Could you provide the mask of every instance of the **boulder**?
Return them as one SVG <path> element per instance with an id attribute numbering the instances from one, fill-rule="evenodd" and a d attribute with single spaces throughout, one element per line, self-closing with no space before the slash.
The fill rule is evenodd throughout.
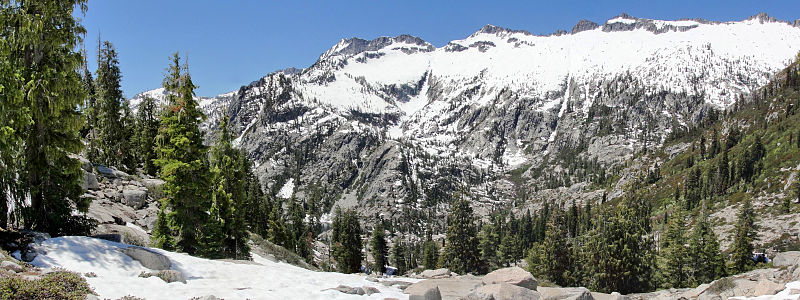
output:
<path id="1" fill-rule="evenodd" d="M 340 285 L 338 286 L 339 287 L 327 289 L 329 290 L 333 290 L 338 291 L 345 294 L 362 295 L 366 294 L 366 292 L 364 288 L 358 287 L 352 287 L 344 285 Z"/>
<path id="2" fill-rule="evenodd" d="M 147 193 L 148 192 L 136 189 L 129 190 L 124 190 L 122 192 L 124 204 L 129 206 L 135 209 L 139 209 L 145 206 L 147 197 Z"/>
<path id="3" fill-rule="evenodd" d="M 441 300 L 442 298 L 441 294 L 437 286 L 431 286 L 426 288 L 413 291 L 409 296 L 409 300 Z"/>
<path id="4" fill-rule="evenodd" d="M 800 266 L 800 251 L 791 251 L 787 252 L 778 253 L 772 260 L 773 266 L 777 267 Z"/>
<path id="5" fill-rule="evenodd" d="M 11 261 L 3 261 L 1 262 L 0 263 L 0 268 L 5 270 L 12 271 L 16 273 L 24 272 L 23 271 L 24 269 L 18 264 Z"/>
<path id="6" fill-rule="evenodd" d="M 370 295 L 378 293 L 381 291 L 374 287 L 370 287 L 367 286 L 363 287 L 364 291 L 365 291 L 366 295 Z"/>
<path id="7" fill-rule="evenodd" d="M 101 175 L 108 178 L 116 178 L 115 172 L 114 170 L 102 165 L 96 165 L 96 168 L 100 175 Z"/>
<path id="8" fill-rule="evenodd" d="M 87 294 L 84 299 L 87 300 L 100 300 L 100 299 L 97 295 L 91 294 Z"/>
<path id="9" fill-rule="evenodd" d="M 753 296 L 758 297 L 760 296 L 773 295 L 785 289 L 786 285 L 782 283 L 778 283 L 768 280 L 759 280 L 755 288 Z"/>
<path id="10" fill-rule="evenodd" d="M 99 183 L 95 174 L 83 170 L 83 179 L 81 182 L 81 186 L 84 191 L 89 190 L 97 190 L 101 189 Z"/>
<path id="11" fill-rule="evenodd" d="M 140 229 L 127 226 L 112 224 L 100 224 L 93 230 L 93 237 L 128 244 L 138 246 L 145 246 L 149 245 L 150 237 L 147 233 Z"/>
<path id="12" fill-rule="evenodd" d="M 159 199 L 163 197 L 163 192 L 162 187 L 165 182 L 159 179 L 142 179 L 140 182 L 147 190 L 150 195 L 155 199 Z"/>
<path id="13" fill-rule="evenodd" d="M 171 266 L 171 261 L 165 256 L 159 253 L 149 250 L 145 248 L 132 246 L 121 250 L 125 254 L 135 260 L 139 262 L 145 267 L 154 270 L 168 270 Z"/>
<path id="14" fill-rule="evenodd" d="M 555 288 L 541 287 L 537 290 L 545 300 L 593 300 L 594 298 L 591 292 L 587 289 L 582 287 L 564 288 Z"/>
<path id="15" fill-rule="evenodd" d="M 514 300 L 518 299 L 537 300 L 543 298 L 539 292 L 522 287 L 506 283 L 495 284 L 485 285 L 478 288 L 473 292 L 467 296 L 467 299 L 474 300 Z"/>
<path id="16" fill-rule="evenodd" d="M 482 282 L 486 285 L 500 283 L 506 283 L 522 287 L 533 290 L 537 289 L 538 282 L 531 274 L 531 273 L 519 267 L 510 267 L 508 268 L 499 269 L 489 273 L 483 277 Z"/>
<path id="17" fill-rule="evenodd" d="M 627 300 L 630 298 L 627 296 L 621 295 L 621 294 L 617 292 L 613 292 L 610 294 L 595 292 L 591 292 L 591 294 L 594 300 Z"/>
<path id="18" fill-rule="evenodd" d="M 441 269 L 430 270 L 426 270 L 420 273 L 420 277 L 426 279 L 433 279 L 450 277 L 451 273 L 449 269 L 445 268 L 439 268 Z"/>
<path id="19" fill-rule="evenodd" d="M 481 280 L 458 279 L 454 278 L 444 278 L 442 279 L 430 279 L 421 281 L 413 284 L 404 289 L 404 293 L 409 294 L 422 294 L 427 290 L 436 286 L 440 294 L 443 299 L 460 299 L 467 296 L 474 289 L 481 286 L 482 284 Z"/>
<path id="20" fill-rule="evenodd" d="M 155 275 L 163 280 L 168 283 L 176 282 L 180 282 L 186 284 L 187 282 L 184 276 L 180 271 L 174 270 L 162 270 L 158 272 Z"/>

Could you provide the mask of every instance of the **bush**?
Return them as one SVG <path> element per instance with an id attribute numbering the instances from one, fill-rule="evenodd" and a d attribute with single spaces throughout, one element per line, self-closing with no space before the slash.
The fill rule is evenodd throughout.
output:
<path id="1" fill-rule="evenodd" d="M 722 278 L 712 283 L 710 287 L 709 286 L 708 291 L 713 293 L 715 294 L 719 294 L 735 287 L 735 285 L 732 278 L 730 277 L 725 277 L 727 278 Z"/>
<path id="2" fill-rule="evenodd" d="M 39 280 L 26 280 L 18 277 L 0 278 L 0 299 L 6 300 L 27 299 L 55 299 L 84 300 L 87 294 L 93 294 L 94 292 L 89 286 L 85 279 L 76 273 L 59 271 L 46 274 Z"/>

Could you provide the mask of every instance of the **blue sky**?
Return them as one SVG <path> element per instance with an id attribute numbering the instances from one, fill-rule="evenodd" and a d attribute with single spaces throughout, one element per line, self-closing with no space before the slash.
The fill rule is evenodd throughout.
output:
<path id="1" fill-rule="evenodd" d="M 220 1 L 204 0 L 89 0 L 89 8 L 82 21 L 87 30 L 86 43 L 91 67 L 94 69 L 98 32 L 103 40 L 110 40 L 118 49 L 123 77 L 123 87 L 126 97 L 160 86 L 169 56 L 176 51 L 188 56 L 194 82 L 199 85 L 198 95 L 211 96 L 234 90 L 275 70 L 291 67 L 303 68 L 312 64 L 320 54 L 343 38 L 351 37 L 372 38 L 405 34 L 415 35 L 439 47 L 452 40 L 465 38 L 487 24 L 529 31 L 533 33 L 551 33 L 558 29 L 570 30 L 579 20 L 586 19 L 602 24 L 605 20 L 624 12 L 636 17 L 657 19 L 702 18 L 719 21 L 740 20 L 762 11 L 782 20 L 800 19 L 800 0 L 762 1 L 744 0 L 602 1 L 503 1 L 497 0 L 425 1 L 409 0 L 403 1 L 375 0 L 349 1 L 343 0 L 309 1 L 299 0 L 277 1 L 237 0 Z"/>

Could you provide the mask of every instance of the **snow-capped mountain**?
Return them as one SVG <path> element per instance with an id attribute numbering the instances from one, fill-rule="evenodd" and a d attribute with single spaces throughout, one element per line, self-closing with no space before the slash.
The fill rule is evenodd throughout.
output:
<path id="1" fill-rule="evenodd" d="M 284 183 L 290 182 L 295 197 L 345 206 L 359 206 L 363 215 L 438 214 L 438 210 L 425 211 L 414 208 L 437 207 L 454 191 L 467 191 L 484 207 L 509 204 L 512 200 L 542 197 L 539 188 L 549 183 L 591 193 L 557 158 L 567 155 L 609 167 L 624 160 L 643 147 L 660 145 L 670 132 L 695 123 L 714 110 L 724 110 L 768 81 L 773 74 L 787 65 L 800 52 L 800 22 L 789 23 L 760 14 L 739 22 L 715 22 L 698 19 L 667 21 L 636 18 L 623 14 L 600 24 L 581 20 L 572 30 L 540 35 L 488 25 L 468 37 L 437 47 L 414 36 L 381 37 L 370 41 L 357 38 L 344 39 L 325 52 L 311 67 L 274 72 L 231 93 L 199 100 L 209 116 L 206 127 L 212 129 L 221 115 L 230 116 L 238 142 L 257 163 L 259 173 L 274 193 L 287 194 Z M 163 91 L 156 90 L 137 95 L 131 103 L 145 94 L 158 97 Z"/>

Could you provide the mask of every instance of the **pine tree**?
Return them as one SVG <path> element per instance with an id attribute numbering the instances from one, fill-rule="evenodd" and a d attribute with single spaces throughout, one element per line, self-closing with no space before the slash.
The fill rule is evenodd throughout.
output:
<path id="1" fill-rule="evenodd" d="M 308 234 L 311 233 L 306 225 L 304 220 L 306 216 L 301 204 L 297 200 L 293 198 L 291 208 L 291 221 L 292 229 L 291 227 L 292 239 L 295 253 L 307 260 L 311 259 L 311 253 Z"/>
<path id="2" fill-rule="evenodd" d="M 283 216 L 282 207 L 281 201 L 275 201 L 274 206 L 271 211 L 269 215 L 268 238 L 269 241 L 277 245 L 285 247 L 288 245 L 287 229 L 285 227 L 285 221 Z"/>
<path id="3" fill-rule="evenodd" d="M 546 250 L 541 252 L 543 265 L 541 267 L 546 278 L 555 283 L 564 286 L 568 285 L 572 275 L 570 271 L 572 263 L 571 248 L 566 237 L 568 233 L 564 223 L 564 219 L 559 212 L 551 213 L 551 218 L 548 222 L 545 238 L 542 244 L 542 248 Z"/>
<path id="4" fill-rule="evenodd" d="M 361 238 L 362 231 L 359 222 L 357 213 L 353 210 L 347 210 L 343 212 L 337 213 L 332 226 L 334 232 L 332 233 L 334 242 L 333 247 L 334 256 L 339 271 L 343 273 L 356 273 L 360 271 L 361 264 L 363 257 L 361 250 L 363 246 Z"/>
<path id="5" fill-rule="evenodd" d="M 207 162 L 207 149 L 203 144 L 203 135 L 198 126 L 204 117 L 194 97 L 195 86 L 189 74 L 187 64 L 181 67 L 179 55 L 175 53 L 163 84 L 167 94 L 168 106 L 162 115 L 157 143 L 158 159 L 154 162 L 160 169 L 160 178 L 166 182 L 163 186 L 164 198 L 161 205 L 172 231 L 177 233 L 176 248 L 191 255 L 200 252 L 204 224 L 206 224 L 211 203 L 210 177 Z M 158 240 L 163 237 L 154 237 Z"/>
<path id="6" fill-rule="evenodd" d="M 126 99 L 122 106 L 122 124 L 120 136 L 122 140 L 119 144 L 120 154 L 121 152 L 120 161 L 120 167 L 125 171 L 129 173 L 136 173 L 140 162 L 138 155 L 139 146 L 136 140 L 136 130 L 137 126 L 134 115 L 131 110 Z"/>
<path id="7" fill-rule="evenodd" d="M 86 151 L 86 158 L 90 161 L 97 161 L 99 154 L 97 137 L 98 131 L 97 127 L 98 117 L 98 111 L 95 87 L 96 85 L 92 75 L 88 68 L 88 63 L 84 52 L 84 57 L 82 77 L 84 88 L 87 93 L 87 95 L 83 105 L 83 111 L 85 118 L 85 122 L 82 136 L 83 136 L 86 141 L 87 148 Z"/>
<path id="8" fill-rule="evenodd" d="M 480 271 L 483 273 L 500 268 L 501 264 L 497 254 L 500 243 L 500 238 L 497 227 L 493 224 L 485 224 L 481 230 L 480 237 L 480 242 L 481 260 L 488 269 Z"/>
<path id="9" fill-rule="evenodd" d="M 734 241 L 732 245 L 731 261 L 730 268 L 732 274 L 741 273 L 750 270 L 753 264 L 752 256 L 753 256 L 754 245 L 753 244 L 756 238 L 755 217 L 750 198 L 745 200 L 739 213 L 735 229 Z"/>
<path id="10" fill-rule="evenodd" d="M 688 274 L 690 261 L 687 253 L 684 214 L 679 203 L 676 203 L 675 209 L 667 226 L 667 229 L 662 238 L 659 256 L 661 276 L 661 285 L 666 288 L 681 288 L 689 286 L 689 281 Z"/>
<path id="11" fill-rule="evenodd" d="M 79 107 L 87 96 L 79 71 L 84 61 L 83 55 L 77 50 L 85 32 L 74 11 L 77 7 L 83 14 L 86 10 L 86 1 L 81 0 L 63 1 L 0 1 L 0 77 L 0 178 L 0 198 L 13 201 L 23 225 L 30 229 L 47 232 L 52 235 L 75 234 L 88 234 L 91 225 L 85 218 L 71 215 L 74 209 L 84 213 L 88 210 L 89 200 L 81 197 L 80 181 L 82 174 L 78 161 L 69 155 L 79 153 L 82 147 L 79 131 L 83 122 Z M 4 202 L 0 207 L 0 227 L 6 227 L 5 214 L 7 210 Z"/>
<path id="12" fill-rule="evenodd" d="M 459 197 L 454 200 L 452 205 L 450 214 L 448 215 L 446 241 L 443 252 L 440 258 L 441 265 L 448 268 L 452 271 L 460 274 L 464 274 L 478 271 L 480 266 L 480 259 L 477 235 L 474 219 L 473 211 L 469 204 L 465 199 Z"/>
<path id="13" fill-rule="evenodd" d="M 691 235 L 689 243 L 689 253 L 692 253 L 695 261 L 700 263 L 696 263 L 690 264 L 690 272 L 693 285 L 708 283 L 726 275 L 724 259 L 720 250 L 716 235 L 713 231 L 708 221 L 708 216 L 704 206 L 702 211 L 698 217 L 697 221 Z"/>
<path id="14" fill-rule="evenodd" d="M 641 204 L 641 200 L 626 199 L 611 211 L 603 211 L 598 218 L 599 222 L 588 240 L 584 245 L 584 253 L 588 253 L 586 263 L 592 276 L 589 283 L 590 289 L 605 292 L 617 291 L 624 294 L 648 290 L 652 282 L 652 243 L 647 236 L 649 232 L 648 226 L 649 218 L 641 218 L 647 215 L 646 205 Z"/>
<path id="15" fill-rule="evenodd" d="M 272 204 L 270 200 L 264 193 L 261 185 L 253 170 L 253 164 L 243 151 L 241 155 L 245 160 L 243 166 L 246 179 L 245 183 L 246 199 L 244 215 L 251 217 L 246 218 L 247 226 L 250 231 L 263 237 L 268 239 L 269 218 L 272 213 Z"/>
<path id="16" fill-rule="evenodd" d="M 242 259 L 249 258 L 249 247 L 247 243 L 247 235 L 245 223 L 245 180 L 241 179 L 246 177 L 244 160 L 241 156 L 241 152 L 232 146 L 232 139 L 227 123 L 227 118 L 223 118 L 215 145 L 210 150 L 210 164 L 215 190 L 212 196 L 212 210 L 210 223 L 217 223 L 221 228 L 221 234 L 220 239 L 222 243 L 220 250 L 223 257 Z"/>
<path id="17" fill-rule="evenodd" d="M 136 123 L 137 127 L 136 134 L 136 140 L 138 144 L 139 159 L 142 164 L 143 172 L 151 176 L 157 176 L 157 169 L 154 162 L 157 157 L 155 150 L 155 139 L 158 134 L 159 124 L 158 116 L 160 113 L 154 99 L 150 97 L 145 97 L 140 104 L 137 111 Z"/>
<path id="18" fill-rule="evenodd" d="M 387 243 L 382 220 L 379 220 L 373 230 L 372 237 L 370 241 L 370 247 L 371 253 L 373 257 L 374 263 L 373 270 L 380 273 L 385 273 L 386 269 L 388 253 L 388 245 Z"/>
<path id="19" fill-rule="evenodd" d="M 122 167 L 121 158 L 125 154 L 123 153 L 122 144 L 124 140 L 124 126 L 121 112 L 124 100 L 121 85 L 122 76 L 119 66 L 118 56 L 115 47 L 108 41 L 104 41 L 102 45 L 98 45 L 98 63 L 96 80 L 96 84 L 98 115 L 98 137 L 100 153 L 100 162 L 109 166 L 118 167 Z"/>
<path id="20" fill-rule="evenodd" d="M 152 242 L 153 246 L 166 250 L 174 250 L 175 248 L 174 234 L 172 230 L 172 226 L 168 225 L 168 219 L 166 215 L 165 209 L 162 208 L 159 212 L 156 222 L 155 227 L 152 234 Z"/>
<path id="21" fill-rule="evenodd" d="M 409 267 L 409 264 L 407 263 L 406 252 L 408 251 L 407 246 L 403 241 L 400 236 L 397 236 L 394 241 L 394 245 L 391 252 L 391 261 L 394 266 L 397 270 L 397 273 L 394 275 L 400 275 L 405 274 Z"/>
<path id="22" fill-rule="evenodd" d="M 425 269 L 435 269 L 437 265 L 439 258 L 439 247 L 434 240 L 429 239 L 424 243 L 423 252 L 423 265 Z"/>

